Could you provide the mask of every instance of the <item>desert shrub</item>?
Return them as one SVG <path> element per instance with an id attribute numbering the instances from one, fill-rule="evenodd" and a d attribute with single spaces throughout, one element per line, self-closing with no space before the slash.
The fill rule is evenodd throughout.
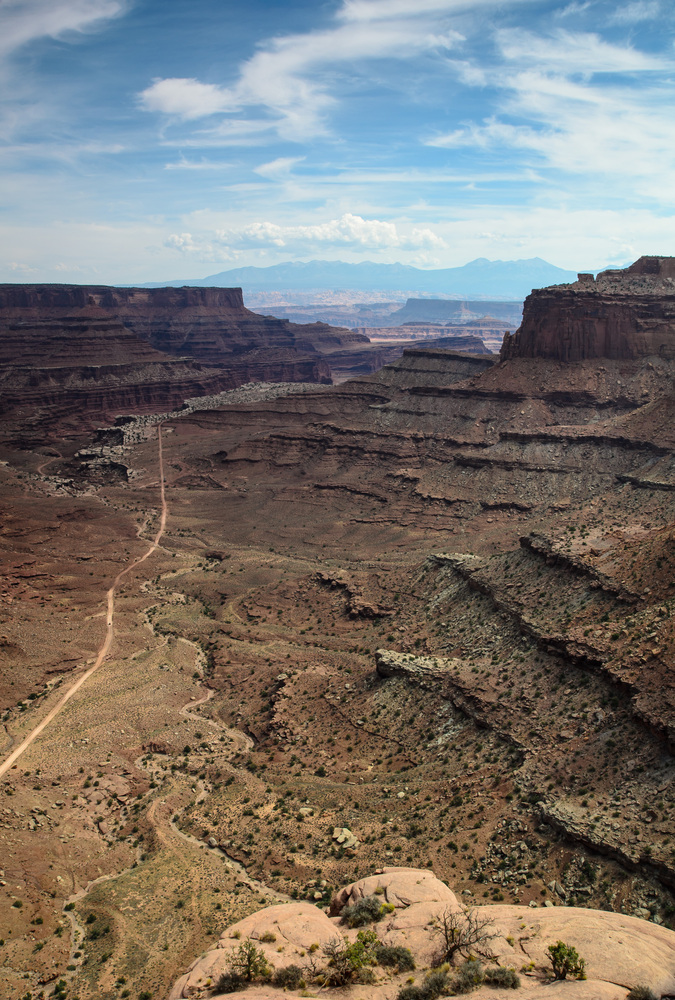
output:
<path id="1" fill-rule="evenodd" d="M 398 946 L 393 946 L 381 944 L 376 946 L 374 954 L 377 964 L 388 967 L 396 967 L 399 972 L 414 970 L 415 964 L 413 956 L 409 948 Z"/>
<path id="2" fill-rule="evenodd" d="M 304 980 L 303 970 L 298 965 L 290 965 L 286 967 L 276 970 L 272 978 L 273 985 L 281 988 L 296 989 L 300 987 Z"/>
<path id="3" fill-rule="evenodd" d="M 585 979 L 585 960 L 580 958 L 575 948 L 559 940 L 555 945 L 549 945 L 547 949 L 552 966 L 555 980 L 565 980 L 568 974 L 578 979 Z"/>
<path id="4" fill-rule="evenodd" d="M 485 973 L 481 962 L 476 959 L 470 958 L 462 963 L 452 981 L 452 989 L 455 994 L 464 994 L 469 993 L 476 987 L 482 984 L 485 979 Z"/>
<path id="5" fill-rule="evenodd" d="M 225 972 L 220 975 L 213 988 L 214 994 L 234 993 L 246 989 L 249 984 L 244 978 L 236 973 L 230 972 Z"/>
<path id="6" fill-rule="evenodd" d="M 373 979 L 372 970 L 368 967 L 375 962 L 374 950 L 379 940 L 373 931 L 358 931 L 356 942 L 345 943 L 343 939 L 334 939 L 323 947 L 324 954 L 328 959 L 328 968 L 322 971 L 318 977 L 324 985 L 335 986 L 344 986 L 352 982 L 371 983 Z"/>
<path id="7" fill-rule="evenodd" d="M 658 1000 L 657 995 L 648 987 L 644 985 L 637 985 L 631 989 L 627 996 L 626 1000 Z"/>
<path id="8" fill-rule="evenodd" d="M 397 996 L 396 1000 L 426 1000 L 426 997 L 422 987 L 414 985 L 408 985 L 401 988 Z"/>
<path id="9" fill-rule="evenodd" d="M 424 1000 L 435 1000 L 444 993 L 448 992 L 449 980 L 447 972 L 439 969 L 430 972 L 426 975 L 422 985 L 424 993 Z"/>
<path id="10" fill-rule="evenodd" d="M 489 942 L 498 935 L 492 930 L 493 924 L 489 917 L 480 916 L 473 907 L 457 911 L 447 908 L 440 916 L 440 925 L 435 929 L 440 938 L 440 950 L 436 960 L 438 965 L 448 962 L 452 963 L 457 955 L 467 959 L 476 955 L 486 958 L 493 958 Z"/>
<path id="11" fill-rule="evenodd" d="M 374 894 L 358 900 L 354 903 L 344 907 L 341 913 L 341 920 L 350 927 L 357 927 L 381 920 L 386 913 L 392 912 L 395 908 L 392 904 L 382 903 Z"/>
<path id="12" fill-rule="evenodd" d="M 397 996 L 397 1000 L 436 1000 L 441 995 L 450 991 L 450 986 L 448 973 L 441 969 L 437 969 L 427 974 L 421 984 L 403 987 L 399 992 Z"/>
<path id="13" fill-rule="evenodd" d="M 260 938 L 261 942 L 272 943 L 276 941 L 276 935 L 270 931 L 265 931 Z"/>
<path id="14" fill-rule="evenodd" d="M 516 972 L 513 968 L 495 967 L 490 967 L 485 970 L 485 982 L 493 986 L 516 989 L 520 987 L 520 979 Z"/>

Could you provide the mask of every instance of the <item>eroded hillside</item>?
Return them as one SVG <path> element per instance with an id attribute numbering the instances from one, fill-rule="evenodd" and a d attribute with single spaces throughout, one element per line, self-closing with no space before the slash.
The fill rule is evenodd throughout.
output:
<path id="1" fill-rule="evenodd" d="M 84 437 L 58 448 L 3 451 L 3 499 L 14 518 L 2 522 L 6 581 L 2 684 L 7 756 L 97 651 L 104 636 L 105 590 L 157 530 L 160 509 L 157 429 L 160 422 L 167 516 L 159 549 L 121 583 L 116 593 L 114 645 L 102 666 L 1 779 L 4 875 L 0 898 L 1 980 L 12 998 L 60 976 L 80 998 L 120 996 L 120 977 L 158 996 L 230 922 L 270 901 L 296 897 L 327 906 L 334 889 L 387 863 L 431 868 L 467 901 L 596 906 L 671 925 L 675 911 L 673 595 L 673 363 L 669 350 L 599 358 L 582 344 L 578 360 L 514 354 L 513 345 L 498 359 L 415 349 L 373 376 L 283 396 L 239 390 L 226 405 L 141 418 L 94 442 Z M 559 286 L 557 298 L 579 296 L 577 286 Z M 639 294 L 660 296 L 652 275 Z"/>

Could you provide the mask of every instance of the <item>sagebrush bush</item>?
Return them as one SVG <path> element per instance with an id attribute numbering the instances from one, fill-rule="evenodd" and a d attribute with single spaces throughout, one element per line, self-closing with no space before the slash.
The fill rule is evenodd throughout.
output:
<path id="1" fill-rule="evenodd" d="M 423 990 L 420 986 L 413 985 L 409 985 L 400 989 L 397 995 L 397 1000 L 426 1000 L 425 994 Z"/>
<path id="2" fill-rule="evenodd" d="M 300 987 L 304 980 L 303 970 L 298 966 L 293 964 L 283 968 L 277 969 L 272 978 L 273 985 L 281 988 L 296 989 Z"/>
<path id="3" fill-rule="evenodd" d="M 374 894 L 358 900 L 354 903 L 344 907 L 341 913 L 341 920 L 351 928 L 355 927 L 364 926 L 370 923 L 380 921 L 387 913 L 392 912 L 395 908 L 392 904 L 382 903 Z"/>
<path id="4" fill-rule="evenodd" d="M 626 1000 L 658 1000 L 657 995 L 648 987 L 644 985 L 637 985 L 631 989 L 627 996 Z"/>
<path id="5" fill-rule="evenodd" d="M 246 989 L 249 984 L 244 977 L 234 972 L 226 972 L 221 974 L 214 986 L 213 990 L 214 994 L 231 993 Z"/>
<path id="6" fill-rule="evenodd" d="M 515 989 L 520 987 L 520 978 L 513 968 L 493 967 L 485 969 L 485 982 L 491 985 L 496 986 Z"/>
<path id="7" fill-rule="evenodd" d="M 449 978 L 447 972 L 440 970 L 436 970 L 427 974 L 421 984 L 406 986 L 401 989 L 397 996 L 397 1000 L 435 1000 L 443 994 L 449 992 Z"/>
<path id="8" fill-rule="evenodd" d="M 379 965 L 387 967 L 396 967 L 399 972 L 407 971 L 411 971 L 415 969 L 414 957 L 409 949 L 405 947 L 380 944 L 376 946 L 374 954 L 376 960 Z"/>
<path id="9" fill-rule="evenodd" d="M 482 963 L 476 959 L 468 959 L 461 964 L 452 980 L 452 989 L 455 994 L 464 994 L 469 993 L 475 988 L 483 983 L 485 979 L 485 972 Z"/>

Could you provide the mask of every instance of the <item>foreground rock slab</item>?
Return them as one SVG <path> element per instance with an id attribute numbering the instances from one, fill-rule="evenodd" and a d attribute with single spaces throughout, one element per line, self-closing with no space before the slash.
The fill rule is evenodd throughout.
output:
<path id="1" fill-rule="evenodd" d="M 480 987 L 471 995 L 482 1000 L 521 996 L 531 1000 L 622 1000 L 636 985 L 647 985 L 659 996 L 668 996 L 675 991 L 675 932 L 623 914 L 571 907 L 535 908 L 511 905 L 476 906 L 474 913 L 480 920 L 488 918 L 494 961 L 500 966 L 525 972 L 518 991 Z M 247 938 L 263 951 L 269 963 L 280 969 L 292 964 L 304 967 L 306 955 L 322 955 L 322 949 L 334 939 L 355 940 L 358 931 L 341 925 L 339 913 L 345 906 L 372 895 L 394 905 L 394 912 L 371 926 L 382 943 L 410 948 L 416 963 L 416 981 L 422 981 L 424 970 L 438 963 L 441 938 L 439 925 L 444 915 L 463 910 L 455 894 L 427 869 L 386 868 L 341 889 L 331 902 L 330 915 L 309 903 L 292 903 L 264 908 L 232 926 L 221 936 L 217 946 L 200 957 L 172 988 L 168 1000 L 200 1000 L 218 995 L 214 985 L 229 968 L 229 956 Z M 586 962 L 587 980 L 552 982 L 546 948 L 560 939 L 573 946 Z M 390 996 L 407 981 L 407 974 L 394 974 L 377 966 L 373 984 L 359 984 L 329 993 L 375 1000 Z M 245 994 L 248 1000 L 279 997 L 281 991 L 271 986 L 253 985 Z"/>

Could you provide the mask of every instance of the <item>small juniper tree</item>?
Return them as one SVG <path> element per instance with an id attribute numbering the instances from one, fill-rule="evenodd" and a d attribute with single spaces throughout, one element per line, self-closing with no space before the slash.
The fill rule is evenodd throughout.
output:
<path id="1" fill-rule="evenodd" d="M 555 980 L 565 980 L 568 974 L 580 980 L 585 979 L 585 960 L 580 958 L 575 948 L 559 940 L 555 945 L 549 945 L 547 949 L 552 966 Z"/>

